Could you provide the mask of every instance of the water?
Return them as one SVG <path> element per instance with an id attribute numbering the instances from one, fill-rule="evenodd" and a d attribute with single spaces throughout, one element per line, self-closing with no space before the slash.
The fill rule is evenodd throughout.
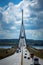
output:
<path id="1" fill-rule="evenodd" d="M 0 48 L 2 48 L 7 49 L 13 47 L 11 46 L 0 46 Z"/>
<path id="2" fill-rule="evenodd" d="M 43 49 L 43 46 L 32 46 L 33 48 L 38 49 Z"/>

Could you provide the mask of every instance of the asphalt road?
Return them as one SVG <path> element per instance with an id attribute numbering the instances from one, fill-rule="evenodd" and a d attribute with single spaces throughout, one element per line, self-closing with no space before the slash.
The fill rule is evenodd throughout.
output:
<path id="1" fill-rule="evenodd" d="M 26 48 L 23 48 L 23 60 L 23 65 L 28 65 L 33 64 L 32 61 L 32 59 L 30 58 L 30 54 Z M 25 58 L 24 59 L 25 56 L 27 57 Z M 27 58 L 29 57 L 30 59 Z M 27 55 L 25 55 L 25 54 L 26 54 Z"/>
<path id="2" fill-rule="evenodd" d="M 23 63 L 22 64 L 25 65 L 31 65 L 32 64 L 33 65 L 33 60 L 34 59 L 30 58 L 30 54 L 28 50 L 27 51 L 26 47 L 22 47 L 21 50 L 21 52 L 17 53 L 16 51 L 15 54 L 12 55 L 1 60 L 0 61 L 0 65 L 21 65 L 21 64 L 21 60 L 22 62 L 21 57 L 21 56 L 23 52 L 23 58 L 22 58 L 23 59 Z M 40 59 L 39 57 L 39 63 L 42 65 L 43 65 L 43 59 Z M 27 57 L 25 59 L 24 56 L 25 56 Z M 29 56 L 30 59 L 28 59 Z M 27 55 L 25 55 L 25 54 L 26 54 Z M 34 55 L 34 57 L 35 57 L 35 56 Z"/>
<path id="3" fill-rule="evenodd" d="M 28 50 L 24 47 L 23 46 L 23 65 L 34 65 L 33 61 L 35 61 L 31 58 L 30 58 L 30 54 Z M 42 65 L 43 65 L 43 59 L 41 59 L 37 57 L 39 60 L 39 64 Z M 24 56 L 26 56 L 26 58 L 24 58 Z M 35 55 L 34 58 L 36 57 Z M 27 58 L 29 57 L 30 59 Z M 25 54 L 26 54 L 27 55 L 25 55 Z"/>
<path id="4" fill-rule="evenodd" d="M 8 57 L 1 60 L 0 61 L 0 65 L 21 65 L 21 52 L 17 53 L 16 53 L 11 56 Z"/>

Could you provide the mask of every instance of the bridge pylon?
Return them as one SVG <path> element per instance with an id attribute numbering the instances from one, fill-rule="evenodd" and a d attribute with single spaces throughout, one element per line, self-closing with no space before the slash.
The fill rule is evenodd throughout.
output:
<path id="1" fill-rule="evenodd" d="M 23 9 L 22 11 L 22 20 L 20 32 L 19 41 L 19 47 L 26 46 L 26 38 L 24 25 L 23 20 Z"/>

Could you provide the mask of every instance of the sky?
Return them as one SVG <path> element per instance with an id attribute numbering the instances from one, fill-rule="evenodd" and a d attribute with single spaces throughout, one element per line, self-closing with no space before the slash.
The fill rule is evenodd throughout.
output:
<path id="1" fill-rule="evenodd" d="M 0 39 L 13 39 L 17 38 L 18 40 L 20 33 L 21 24 L 22 20 L 22 8 L 23 10 L 23 21 L 25 29 L 26 38 L 29 39 L 39 40 L 43 40 L 43 0 L 0 0 Z"/>

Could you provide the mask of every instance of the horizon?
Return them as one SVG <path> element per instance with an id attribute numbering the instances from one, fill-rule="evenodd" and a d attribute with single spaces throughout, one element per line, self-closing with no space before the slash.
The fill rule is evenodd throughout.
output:
<path id="1" fill-rule="evenodd" d="M 1 40 L 16 40 L 14 39 L 20 40 L 17 38 L 13 39 L 0 39 Z M 25 39 L 28 40 L 32 40 L 39 41 L 43 41 L 43 40 L 39 40 L 31 39 Z"/>

